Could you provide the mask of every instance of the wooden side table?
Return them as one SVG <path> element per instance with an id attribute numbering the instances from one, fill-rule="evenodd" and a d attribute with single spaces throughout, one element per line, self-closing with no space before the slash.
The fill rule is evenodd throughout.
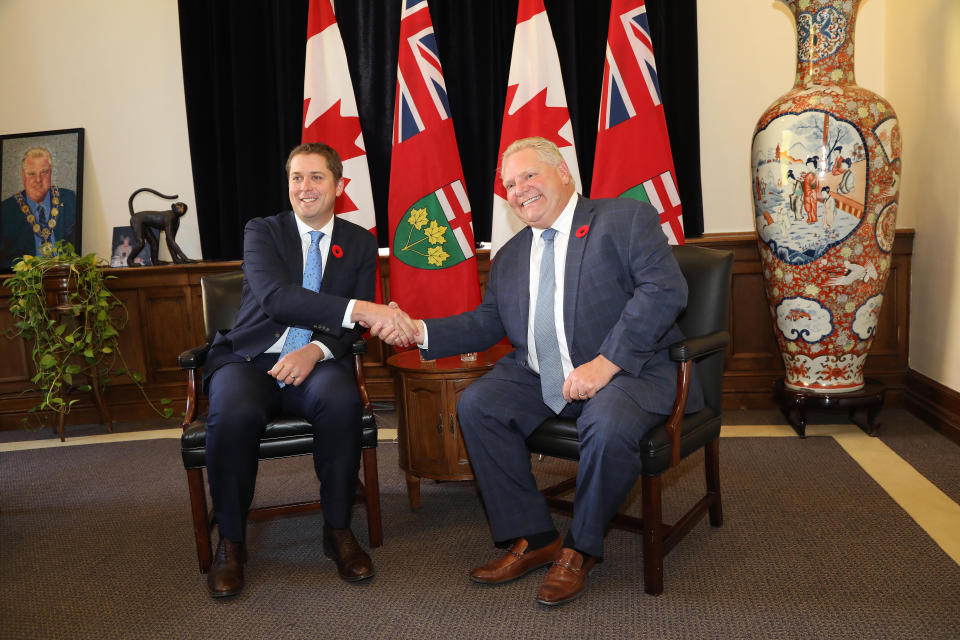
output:
<path id="1" fill-rule="evenodd" d="M 457 402 L 462 391 L 475 380 L 489 371 L 498 360 L 513 348 L 499 345 L 478 354 L 476 361 L 462 361 L 459 355 L 423 362 L 417 349 L 400 352 L 388 358 L 387 363 L 395 372 L 398 421 L 399 465 L 406 473 L 407 490 L 411 508 L 419 507 L 421 478 L 449 481 L 474 479 L 456 413 Z"/>
<path id="2" fill-rule="evenodd" d="M 774 395 L 779 403 L 784 416 L 801 438 L 805 437 L 807 409 L 822 410 L 847 410 L 849 419 L 871 436 L 878 436 L 878 429 L 875 420 L 884 400 L 886 386 L 877 380 L 865 379 L 863 388 L 857 391 L 832 393 L 823 393 L 795 390 L 786 387 L 784 380 L 780 379 L 774 385 Z"/>

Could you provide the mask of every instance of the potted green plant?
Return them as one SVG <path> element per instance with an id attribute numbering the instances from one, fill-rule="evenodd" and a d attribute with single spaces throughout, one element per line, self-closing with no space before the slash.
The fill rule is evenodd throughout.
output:
<path id="1" fill-rule="evenodd" d="M 21 337 L 31 348 L 31 358 L 36 372 L 31 381 L 40 393 L 40 402 L 29 411 L 51 411 L 64 417 L 78 400 L 67 398 L 69 390 L 92 391 L 98 396 L 114 375 L 127 375 L 143 391 L 141 374 L 128 370 L 118 346 L 118 336 L 128 319 L 125 305 L 106 286 L 107 277 L 100 267 L 105 263 L 94 254 L 79 256 L 71 244 L 61 240 L 38 256 L 26 255 L 14 264 L 13 273 L 4 283 L 12 292 L 10 310 L 16 322 L 8 332 L 8 338 Z M 143 393 L 148 403 L 160 416 L 172 418 L 172 408 L 158 407 Z M 160 404 L 169 404 L 169 399 L 161 399 Z"/>

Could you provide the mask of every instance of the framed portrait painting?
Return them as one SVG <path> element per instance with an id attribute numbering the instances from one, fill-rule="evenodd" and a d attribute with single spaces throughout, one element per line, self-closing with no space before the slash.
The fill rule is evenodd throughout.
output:
<path id="1" fill-rule="evenodd" d="M 67 240 L 81 254 L 83 160 L 84 128 L 0 135 L 0 272 L 10 271 L 14 262 L 26 254 L 39 255 L 51 245 L 60 240 Z"/>

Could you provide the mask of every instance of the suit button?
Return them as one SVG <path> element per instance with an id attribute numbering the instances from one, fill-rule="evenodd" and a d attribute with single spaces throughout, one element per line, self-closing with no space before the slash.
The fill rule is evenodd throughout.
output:
<path id="1" fill-rule="evenodd" d="M 245 355 L 245 360 L 248 362 L 252 361 L 252 357 L 248 355 L 246 357 Z"/>
<path id="2" fill-rule="evenodd" d="M 275 332 L 274 336 L 278 339 L 281 335 L 281 332 Z"/>

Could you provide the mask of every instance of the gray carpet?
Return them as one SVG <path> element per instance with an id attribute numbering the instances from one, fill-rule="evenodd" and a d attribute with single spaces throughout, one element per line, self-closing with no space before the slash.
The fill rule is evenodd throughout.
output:
<path id="1" fill-rule="evenodd" d="M 716 530 L 701 522 L 665 560 L 665 594 L 655 598 L 643 593 L 639 538 L 613 530 L 606 541 L 606 561 L 595 569 L 583 598 L 553 610 L 532 601 L 543 571 L 499 588 L 472 584 L 465 576 L 471 567 L 495 556 L 473 484 L 423 482 L 421 508 L 410 511 L 395 444 L 382 444 L 378 452 L 386 543 L 371 553 L 379 573 L 369 583 L 343 584 L 321 551 L 319 514 L 250 524 L 246 590 L 234 599 L 211 601 L 196 566 L 184 476 L 176 440 L 162 440 L 0 453 L 0 637 L 7 638 L 719 638 L 958 638 L 960 627 L 960 568 L 829 438 L 722 438 L 720 459 L 726 524 Z M 956 499 L 960 448 L 914 420 L 888 421 L 884 428 L 900 442 L 899 453 Z M 309 458 L 264 463 L 257 502 L 316 493 Z M 664 499 L 667 515 L 675 515 L 677 502 L 693 495 L 703 481 L 699 455 L 670 474 Z M 565 462 L 533 463 L 544 482 L 562 474 Z M 357 509 L 353 527 L 362 543 L 367 544 L 365 512 Z"/>

